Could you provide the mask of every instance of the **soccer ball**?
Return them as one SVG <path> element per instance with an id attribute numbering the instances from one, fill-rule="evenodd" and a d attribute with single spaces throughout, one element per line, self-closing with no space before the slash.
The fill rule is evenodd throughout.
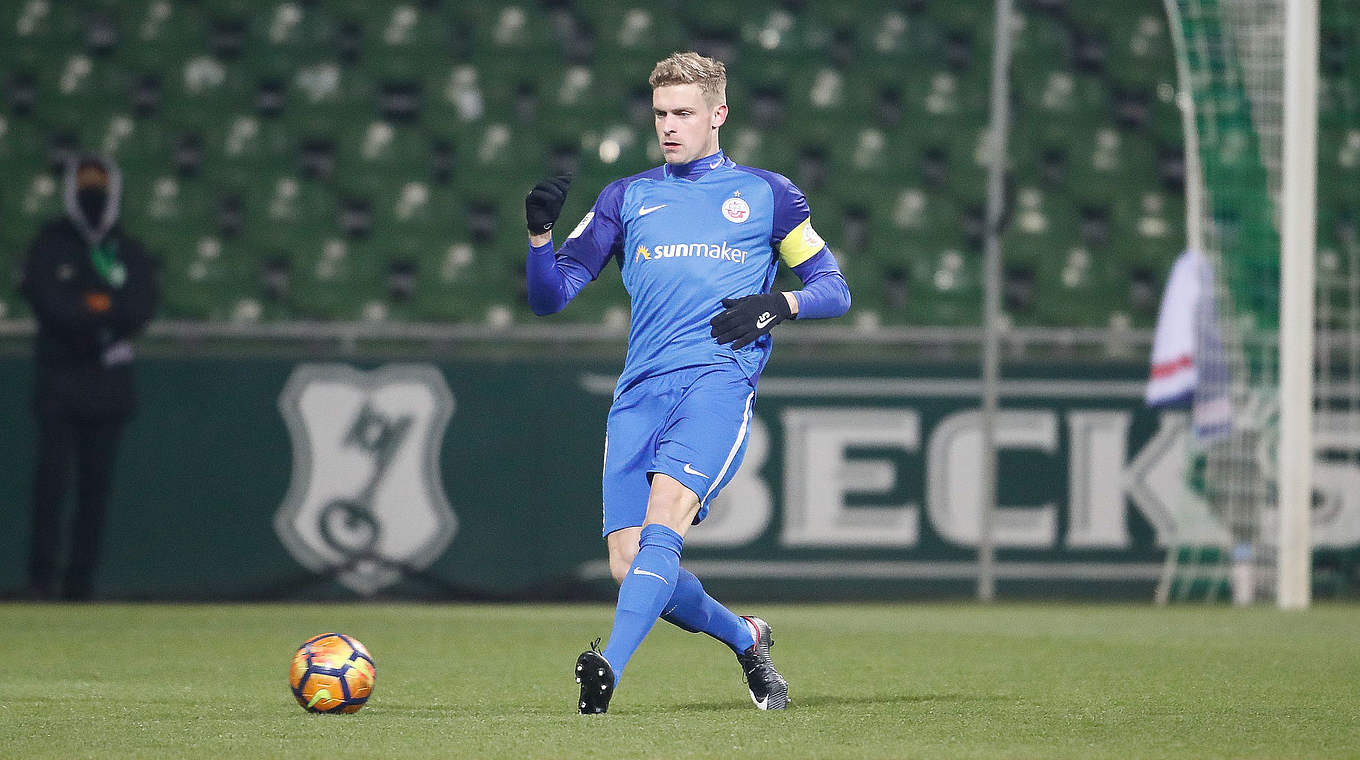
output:
<path id="1" fill-rule="evenodd" d="M 353 637 L 336 633 L 326 633 L 310 638 L 294 654 L 289 673 L 290 686 L 297 701 L 306 710 L 317 713 L 355 713 L 366 703 L 372 692 L 376 674 L 376 668 L 373 659 L 363 644 Z"/>

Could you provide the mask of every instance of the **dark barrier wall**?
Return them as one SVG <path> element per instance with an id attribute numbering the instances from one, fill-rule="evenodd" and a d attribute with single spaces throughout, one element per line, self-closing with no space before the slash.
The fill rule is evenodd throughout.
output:
<path id="1" fill-rule="evenodd" d="M 97 583 L 100 597 L 167 598 L 333 597 L 360 594 L 554 598 L 606 593 L 609 585 L 600 535 L 599 474 L 615 365 L 565 361 L 309 364 L 284 359 L 147 359 L 139 363 L 142 409 L 124 438 Z M 691 531 L 684 562 L 720 594 L 783 598 L 965 594 L 972 589 L 978 520 L 977 459 L 980 443 L 976 367 L 852 366 L 775 361 L 761 384 L 746 462 L 705 523 Z M 1090 368 L 1049 366 L 1008 370 L 997 436 L 1002 448 L 996 537 L 1002 594 L 1150 595 L 1164 553 L 1159 546 L 1177 529 L 1213 538 L 1221 528 L 1180 485 L 1188 438 L 1184 415 L 1142 409 L 1142 367 L 1094 374 Z M 34 424 L 28 409 L 31 366 L 25 358 L 0 359 L 0 381 L 10 392 L 0 399 L 0 488 L 6 528 L 0 536 L 0 588 L 21 585 L 27 549 Z M 1344 545 L 1356 538 L 1332 532 Z"/>

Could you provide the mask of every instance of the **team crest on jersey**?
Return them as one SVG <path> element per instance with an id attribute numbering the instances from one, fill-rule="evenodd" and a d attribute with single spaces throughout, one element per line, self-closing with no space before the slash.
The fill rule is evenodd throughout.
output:
<path id="1" fill-rule="evenodd" d="M 441 371 L 430 365 L 389 365 L 367 373 L 342 364 L 299 365 L 288 381 L 278 401 L 294 445 L 292 483 L 274 522 L 279 538 L 298 561 L 315 572 L 327 574 L 365 596 L 426 568 L 443 553 L 455 533 L 457 521 L 443 489 L 438 459 L 444 432 L 455 403 Z"/>
<path id="2" fill-rule="evenodd" d="M 748 220 L 750 216 L 750 208 L 748 204 L 743 198 L 733 196 L 724 201 L 721 208 L 723 216 L 730 221 L 734 223 L 742 223 Z"/>

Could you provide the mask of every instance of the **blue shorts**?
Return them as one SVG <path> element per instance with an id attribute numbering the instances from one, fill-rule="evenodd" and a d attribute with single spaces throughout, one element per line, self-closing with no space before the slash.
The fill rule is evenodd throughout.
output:
<path id="1" fill-rule="evenodd" d="M 603 535 L 644 524 L 652 473 L 664 473 L 680 482 L 698 496 L 701 507 L 693 523 L 698 523 L 707 515 L 710 502 L 732 478 L 739 467 L 747 447 L 755 391 L 744 370 L 735 364 L 695 367 L 641 380 L 616 398 L 608 415 L 603 475 Z"/>

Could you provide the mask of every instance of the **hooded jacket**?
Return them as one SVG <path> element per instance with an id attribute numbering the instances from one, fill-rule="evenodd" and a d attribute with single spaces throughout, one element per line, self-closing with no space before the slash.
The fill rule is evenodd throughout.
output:
<path id="1" fill-rule="evenodd" d="M 153 315 L 159 298 L 158 267 L 139 242 L 126 234 L 118 224 L 121 200 L 121 172 L 110 160 L 85 155 L 68 161 L 64 181 L 65 216 L 44 226 L 28 250 L 21 289 L 31 305 L 38 325 L 34 356 L 39 369 L 39 402 L 47 391 L 54 372 L 74 373 L 97 384 L 104 373 L 127 374 L 127 367 L 133 356 L 130 339 L 141 332 Z M 77 194 L 77 168 L 92 163 L 101 165 L 107 177 L 107 192 L 99 218 L 88 219 L 89 198 Z M 79 388 L 69 388 L 70 393 L 92 395 Z"/>

